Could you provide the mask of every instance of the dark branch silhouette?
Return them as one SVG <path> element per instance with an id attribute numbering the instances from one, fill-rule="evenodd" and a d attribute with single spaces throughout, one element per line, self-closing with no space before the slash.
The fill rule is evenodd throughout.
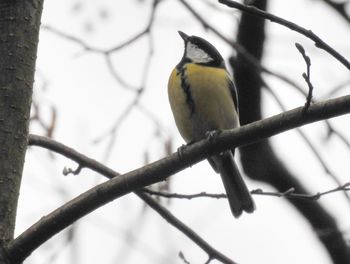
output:
<path id="1" fill-rule="evenodd" d="M 223 263 L 233 264 L 236 263 L 215 249 L 211 246 L 196 233 L 185 225 L 171 214 L 169 210 L 164 207 L 159 205 L 159 204 L 146 194 L 140 191 L 137 191 L 136 194 L 153 209 L 159 214 L 168 222 L 183 233 L 193 241 L 209 255 L 209 259 L 216 259 Z"/>
<path id="2" fill-rule="evenodd" d="M 219 2 L 228 6 L 234 8 L 241 10 L 255 16 L 261 17 L 284 26 L 303 35 L 308 38 L 314 41 L 316 47 L 324 50 L 334 57 L 337 60 L 350 70 L 350 62 L 343 56 L 310 30 L 304 28 L 294 23 L 282 18 L 267 12 L 259 9 L 253 6 L 247 6 L 231 0 L 219 0 Z"/>
<path id="3" fill-rule="evenodd" d="M 339 186 L 343 185 L 342 184 L 332 169 L 328 166 L 326 162 L 319 152 L 306 135 L 301 129 L 297 128 L 296 130 L 297 132 L 311 151 L 314 155 L 314 156 L 327 175 L 329 175 L 335 183 Z M 277 96 L 268 84 L 264 82 L 263 84 L 265 89 L 270 93 L 275 100 L 282 111 L 286 111 L 286 109 L 283 104 L 282 102 Z M 344 195 L 347 200 L 350 201 L 350 195 L 346 192 L 344 192 Z M 327 127 L 332 127 L 327 123 L 326 123 Z M 340 137 L 342 135 L 338 132 L 334 132 L 339 134 Z"/>
<path id="4" fill-rule="evenodd" d="M 89 158 L 73 149 L 58 142 L 45 137 L 30 135 L 29 141 L 29 145 L 39 146 L 51 150 L 77 162 L 79 165 L 76 170 L 67 169 L 63 174 L 67 175 L 71 173 L 75 175 L 81 172 L 82 167 L 91 169 L 110 179 L 121 175 L 120 174 L 108 168 L 101 163 Z M 224 263 L 233 264 L 236 263 L 211 246 L 195 232 L 178 219 L 168 210 L 141 191 L 135 191 L 135 194 L 168 222 L 184 234 L 207 253 L 210 259 L 216 259 Z"/>
<path id="5" fill-rule="evenodd" d="M 251 191 L 251 194 L 255 195 L 259 195 L 277 197 L 282 198 L 280 197 L 295 199 L 309 200 L 316 201 L 320 199 L 324 196 L 337 192 L 343 191 L 344 192 L 350 191 L 350 184 L 349 182 L 337 187 L 322 192 L 318 192 L 314 194 L 310 194 L 296 193 L 294 188 L 291 188 L 283 192 L 268 192 L 261 189 L 256 189 Z M 227 195 L 223 193 L 221 194 L 215 194 L 203 192 L 198 193 L 194 194 L 186 194 L 172 193 L 156 191 L 152 190 L 148 188 L 144 188 L 140 190 L 150 195 L 154 195 L 166 198 L 188 199 L 189 200 L 199 198 L 204 198 L 227 199 Z"/>
<path id="6" fill-rule="evenodd" d="M 247 176 L 255 180 L 265 182 L 271 185 L 279 192 L 284 192 L 292 187 L 299 193 L 307 193 L 307 189 L 301 183 L 286 167 L 274 150 L 268 140 L 263 140 L 253 144 L 247 145 L 240 148 L 242 166 Z M 327 250 L 334 263 L 341 264 L 350 263 L 350 253 L 347 245 L 342 233 L 339 229 L 335 220 L 320 204 L 304 200 L 287 198 L 290 203 L 308 220 L 315 231 L 315 234 Z M 238 88 L 239 100 L 240 118 L 241 124 L 248 124 L 262 118 L 262 104 L 261 93 L 263 84 L 261 78 L 247 62 L 242 55 L 238 54 L 237 58 L 231 59 L 231 64 L 234 69 L 236 83 Z M 265 16 L 252 16 L 253 12 L 258 12 L 259 15 L 267 13 L 259 9 L 266 10 L 266 1 L 256 1 L 257 8 L 237 5 L 248 12 L 243 12 L 238 30 L 237 41 L 242 45 L 260 61 L 263 54 L 265 37 L 264 30 Z M 225 1 L 226 2 L 237 4 L 235 2 Z M 311 103 L 309 110 L 314 106 Z M 308 115 L 308 111 L 304 114 Z"/>

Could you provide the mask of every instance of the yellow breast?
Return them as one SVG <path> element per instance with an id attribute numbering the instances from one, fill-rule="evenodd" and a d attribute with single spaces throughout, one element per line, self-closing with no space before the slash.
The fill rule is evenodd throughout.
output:
<path id="1" fill-rule="evenodd" d="M 170 77 L 168 85 L 168 90 L 169 100 L 176 124 L 180 133 L 186 142 L 197 140 L 204 137 L 206 132 L 218 129 L 224 129 L 233 128 L 239 126 L 238 117 L 229 87 L 230 77 L 228 73 L 225 69 L 205 66 L 191 63 L 184 65 L 183 72 L 179 72 L 175 67 Z M 184 85 L 187 85 L 189 91 L 185 92 Z"/>

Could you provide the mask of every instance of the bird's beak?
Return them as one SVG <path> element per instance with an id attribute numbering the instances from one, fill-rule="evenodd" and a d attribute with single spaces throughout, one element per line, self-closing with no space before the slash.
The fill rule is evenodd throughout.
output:
<path id="1" fill-rule="evenodd" d="M 178 32 L 182 39 L 186 42 L 189 37 L 188 35 L 181 31 L 178 31 Z"/>

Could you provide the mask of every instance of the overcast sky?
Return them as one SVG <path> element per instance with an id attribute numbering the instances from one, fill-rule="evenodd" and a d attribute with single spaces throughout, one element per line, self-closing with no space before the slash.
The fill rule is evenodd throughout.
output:
<path id="1" fill-rule="evenodd" d="M 146 151 L 152 161 L 164 156 L 164 141 L 170 137 L 173 141 L 174 150 L 183 143 L 176 129 L 167 99 L 167 80 L 172 69 L 182 57 L 183 44 L 177 30 L 207 38 L 227 59 L 233 51 L 211 32 L 205 32 L 201 26 L 177 0 L 167 0 L 159 5 L 151 32 L 154 52 L 144 84 L 145 91 L 140 100 L 142 107 L 133 109 L 119 127 L 111 153 L 107 159 L 105 154 L 110 142 L 108 133 L 135 95 L 112 77 L 103 54 L 85 51 L 82 46 L 44 28 L 40 35 L 34 100 L 39 103 L 43 120 L 49 124 L 52 106 L 57 110 L 57 120 L 53 137 L 91 157 L 103 162 L 119 172 L 125 172 L 143 165 Z M 208 257 L 202 250 L 149 209 L 134 195 L 130 194 L 107 205 L 79 221 L 76 226 L 75 243 L 65 242 L 67 231 L 53 238 L 29 258 L 26 263 L 79 263 L 184 263 L 177 255 L 180 250 L 190 263 L 204 263 Z M 330 260 L 305 220 L 282 198 L 254 196 L 257 206 L 256 213 L 233 220 L 226 200 L 198 199 L 189 201 L 175 200 L 164 204 L 177 216 L 196 231 L 213 246 L 239 263 L 299 264 L 306 263 L 330 264 Z M 108 49 L 118 45 L 141 31 L 148 22 L 151 0 L 139 1 L 52 1 L 46 0 L 41 25 L 49 26 L 82 40 L 85 44 L 100 49 Z M 63 167 L 76 168 L 74 163 L 56 155 L 50 156 L 47 151 L 31 147 L 27 154 L 19 207 L 17 234 L 28 228 L 31 224 L 83 191 L 105 179 L 85 169 L 76 176 L 63 177 Z M 332 87 L 349 80 L 348 71 L 325 52 L 314 47 L 311 41 L 278 25 L 268 22 L 264 64 L 273 70 L 287 75 L 307 90 L 301 75 L 305 70 L 305 63 L 293 44 L 301 42 L 312 61 L 312 81 L 315 87 L 314 95 L 317 100 L 324 99 Z M 297 0 L 293 1 L 271 1 L 269 11 L 312 30 L 346 57 L 350 59 L 350 27 L 318 1 Z M 287 165 L 315 192 L 334 188 L 335 184 L 325 172 L 295 131 L 274 137 L 273 144 Z M 111 55 L 112 65 L 124 81 L 135 88 L 141 86 L 150 43 L 145 35 L 139 41 Z M 302 128 L 342 183 L 349 180 L 349 150 L 337 140 L 325 141 L 326 131 L 324 124 L 317 124 Z M 219 176 L 215 174 L 205 161 L 171 177 L 171 191 L 181 193 L 213 192 L 222 193 L 223 187 Z M 217 10 L 198 0 L 190 0 L 191 4 L 213 25 L 230 38 L 234 36 L 237 14 L 209 0 L 221 9 Z M 350 206 L 345 201 L 342 194 L 332 194 L 320 200 L 335 216 L 345 234 L 349 233 Z M 273 78 L 267 78 L 270 84 L 288 109 L 303 105 L 305 101 L 295 89 Z M 267 117 L 282 111 L 269 94 L 264 93 L 264 113 Z M 348 131 L 350 124 L 348 116 L 330 121 L 340 131 Z M 247 180 L 250 189 L 272 190 L 269 186 Z M 31 127 L 31 133 L 44 134 L 42 128 L 35 122 Z M 148 112 L 161 123 L 157 132 Z M 346 94 L 349 89 L 344 89 L 336 95 Z M 103 141 L 96 142 L 102 135 Z"/>

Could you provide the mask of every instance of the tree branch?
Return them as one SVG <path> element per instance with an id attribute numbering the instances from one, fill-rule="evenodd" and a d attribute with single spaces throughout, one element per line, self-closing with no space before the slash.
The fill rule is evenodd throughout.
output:
<path id="1" fill-rule="evenodd" d="M 81 194 L 67 203 L 41 219 L 9 244 L 8 252 L 13 261 L 21 262 L 33 251 L 47 240 L 71 224 L 94 210 L 111 201 L 133 191 L 166 179 L 167 177 L 180 171 L 216 153 L 222 152 L 227 149 L 244 145 L 260 140 L 297 127 L 321 120 L 345 114 L 350 112 L 350 96 L 344 96 L 317 103 L 311 105 L 307 113 L 303 115 L 303 107 L 296 108 L 292 110 L 231 130 L 224 131 L 217 136 L 214 141 L 205 139 L 187 146 L 181 150 L 181 155 L 175 153 L 155 162 L 140 168 L 118 176 L 104 183 L 100 184 Z"/>
<path id="2" fill-rule="evenodd" d="M 212 247 L 192 230 L 175 217 L 171 212 L 148 196 L 147 194 L 161 196 L 167 198 L 192 199 L 197 198 L 214 198 L 218 199 L 223 198 L 227 198 L 226 194 L 218 194 L 202 193 L 186 195 L 184 194 L 168 193 L 155 191 L 145 188 L 135 192 L 137 196 L 164 218 L 168 222 L 187 236 L 206 252 L 211 260 L 216 259 L 224 263 L 234 263 L 234 262 Z M 57 152 L 77 162 L 82 161 L 85 165 L 87 167 L 96 171 L 96 168 L 100 167 L 99 171 L 109 178 L 114 177 L 108 174 L 112 172 L 116 175 L 120 175 L 118 173 L 113 171 L 101 164 L 66 146 L 51 139 L 44 137 L 33 135 L 31 135 L 29 139 L 29 144 L 43 147 Z M 260 189 L 257 189 L 250 192 L 254 195 L 261 195 L 279 197 L 284 197 L 296 199 L 313 200 L 319 200 L 322 196 L 339 191 L 349 191 L 350 183 L 347 183 L 342 186 L 322 192 L 316 193 L 315 195 L 295 193 L 294 187 L 285 192 L 265 192 Z M 80 164 L 78 168 L 81 168 Z"/>
<path id="3" fill-rule="evenodd" d="M 209 255 L 209 259 L 217 259 L 223 263 L 232 264 L 236 263 L 212 247 L 196 233 L 185 225 L 171 214 L 165 207 L 161 206 L 149 196 L 141 191 L 137 191 L 136 194 L 153 209 L 157 212 L 167 221 L 172 225 L 183 233 L 193 241 Z"/>
<path id="4" fill-rule="evenodd" d="M 137 107 L 146 89 L 147 80 L 149 71 L 150 70 L 154 52 L 154 48 L 152 34 L 152 29 L 155 19 L 156 12 L 158 7 L 161 2 L 160 0 L 152 0 L 150 13 L 145 26 L 139 31 L 129 38 L 120 43 L 110 48 L 106 49 L 97 48 L 90 45 L 81 39 L 61 31 L 50 26 L 42 26 L 42 28 L 64 39 L 72 42 L 82 47 L 84 52 L 92 52 L 101 55 L 105 60 L 107 68 L 116 82 L 129 91 L 134 93 L 133 97 L 111 127 L 104 133 L 92 141 L 96 144 L 105 139 L 109 140 L 106 150 L 104 160 L 108 159 L 116 141 L 117 133 L 122 124 L 129 117 L 131 112 Z M 149 42 L 148 53 L 144 65 L 140 83 L 139 85 L 132 85 L 119 76 L 114 66 L 111 55 L 121 50 L 138 41 L 143 37 L 147 37 Z M 144 116 L 149 117 L 149 114 Z"/>
<path id="5" fill-rule="evenodd" d="M 153 0 L 151 12 L 147 23 L 145 27 L 140 31 L 133 36 L 119 44 L 116 45 L 108 49 L 102 49 L 90 46 L 90 45 L 86 43 L 82 40 L 72 35 L 70 35 L 55 28 L 51 26 L 47 25 L 43 25 L 41 28 L 50 32 L 56 35 L 73 42 L 81 46 L 84 50 L 97 53 L 108 55 L 115 52 L 120 50 L 132 44 L 138 40 L 145 35 L 149 33 L 153 24 L 155 16 L 156 9 L 158 5 L 161 1 L 159 0 Z"/>
<path id="6" fill-rule="evenodd" d="M 110 179 L 121 175 L 93 159 L 89 158 L 73 149 L 63 144 L 46 137 L 34 135 L 30 135 L 28 145 L 35 146 L 39 146 L 50 150 L 60 154 L 78 163 L 79 165 L 77 170 L 80 169 L 79 171 L 84 167 L 92 170 Z M 135 194 L 159 214 L 172 225 L 179 230 L 195 243 L 207 253 L 210 258 L 214 258 L 221 261 L 223 263 L 232 264 L 236 263 L 212 247 L 203 239 L 197 234 L 178 219 L 169 211 L 150 197 L 140 191 L 135 191 Z M 26 232 L 26 236 L 32 237 L 34 235 L 30 232 Z M 28 239 L 22 237 L 23 242 Z M 33 229 L 35 233 L 37 231 Z"/>
<path id="7" fill-rule="evenodd" d="M 348 69 L 350 70 L 350 62 L 343 56 L 339 53 L 310 30 L 304 28 L 294 23 L 282 18 L 267 12 L 259 9 L 253 6 L 247 6 L 231 0 L 219 0 L 219 2 L 233 8 L 235 8 L 248 13 L 252 15 L 264 18 L 284 26 L 303 35 L 308 38 L 314 41 L 316 47 L 324 50 L 334 57 L 337 60 L 341 63 Z"/>
<path id="8" fill-rule="evenodd" d="M 294 188 L 291 188 L 286 191 L 282 192 L 267 192 L 260 189 L 251 190 L 251 194 L 256 195 L 260 195 L 276 197 L 282 197 L 294 199 L 310 200 L 314 201 L 318 200 L 322 197 L 329 194 L 341 191 L 345 192 L 350 191 L 350 182 L 349 182 L 342 185 L 323 192 L 318 192 L 314 194 L 297 193 Z M 221 194 L 217 194 L 202 192 L 194 194 L 186 194 L 172 193 L 157 191 L 152 190 L 148 188 L 142 188 L 141 191 L 146 193 L 150 195 L 154 195 L 166 198 L 170 198 L 185 199 L 189 200 L 198 198 L 202 198 L 227 199 L 227 195 L 223 193 Z"/>
<path id="9" fill-rule="evenodd" d="M 320 165 L 323 169 L 325 173 L 329 175 L 338 186 L 342 186 L 341 182 L 331 168 L 329 167 L 324 159 L 317 150 L 316 148 L 301 129 L 297 128 L 296 131 L 304 141 L 307 146 L 308 146 L 310 150 L 314 155 L 314 156 L 318 161 Z M 274 92 L 268 84 L 264 82 L 263 84 L 266 89 L 271 95 L 275 100 L 277 104 L 278 104 L 282 111 L 286 111 L 285 107 Z M 350 197 L 348 193 L 344 191 L 344 195 L 346 199 L 350 202 Z M 330 126 L 327 122 L 326 125 L 328 124 L 328 128 Z M 342 135 L 338 133 L 340 137 Z M 304 109 L 305 111 L 305 107 L 304 105 Z"/>

